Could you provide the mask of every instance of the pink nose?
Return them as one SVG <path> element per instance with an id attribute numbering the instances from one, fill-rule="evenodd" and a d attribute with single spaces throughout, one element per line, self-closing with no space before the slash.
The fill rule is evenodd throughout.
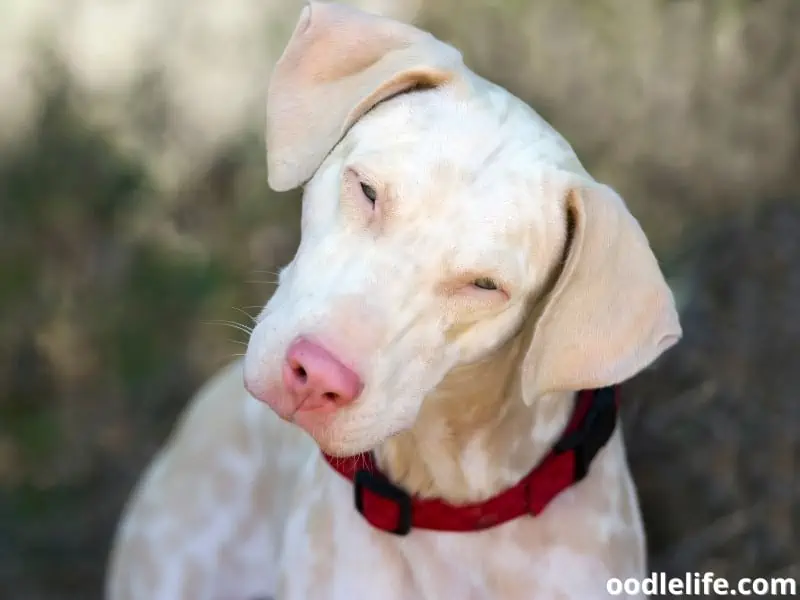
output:
<path id="1" fill-rule="evenodd" d="M 363 388 L 363 384 L 359 376 L 328 351 L 320 346 L 301 337 L 299 337 L 292 342 L 287 352 L 283 368 L 283 378 L 285 386 L 294 403 L 296 409 L 311 410 L 327 407 L 335 408 L 349 404 L 357 398 Z"/>

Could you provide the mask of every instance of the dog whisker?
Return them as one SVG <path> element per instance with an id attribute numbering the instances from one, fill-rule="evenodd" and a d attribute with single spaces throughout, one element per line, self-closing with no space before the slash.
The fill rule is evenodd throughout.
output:
<path id="1" fill-rule="evenodd" d="M 230 327 L 237 330 L 242 332 L 249 336 L 252 334 L 253 328 L 243 324 L 234 321 L 224 320 L 214 320 L 210 321 L 204 321 L 203 323 L 207 325 L 220 325 Z"/>
<path id="2" fill-rule="evenodd" d="M 241 308 L 233 306 L 232 309 L 235 310 L 245 316 L 256 326 L 257 322 L 256 318 L 249 314 L 244 308 L 248 308 L 246 307 Z"/>

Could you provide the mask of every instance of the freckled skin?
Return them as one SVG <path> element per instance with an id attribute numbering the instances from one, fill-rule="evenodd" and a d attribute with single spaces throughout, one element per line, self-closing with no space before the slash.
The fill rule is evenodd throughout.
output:
<path id="1" fill-rule="evenodd" d="M 319 449 L 341 456 L 372 450 L 384 473 L 411 493 L 457 503 L 483 500 L 513 485 L 538 464 L 562 433 L 576 390 L 619 383 L 646 367 L 681 336 L 673 300 L 644 235 L 620 198 L 590 178 L 565 140 L 525 104 L 462 67 L 459 85 L 396 95 L 362 116 L 328 154 L 305 187 L 301 243 L 293 260 L 280 274 L 278 288 L 259 316 L 244 359 L 224 369 L 193 399 L 170 439 L 144 475 L 124 512 L 110 557 L 106 596 L 110 600 L 387 600 L 606 599 L 606 580 L 645 577 L 645 539 L 637 500 L 619 430 L 597 456 L 586 479 L 559 495 L 538 518 L 523 517 L 484 532 L 466 533 L 415 531 L 401 538 L 372 529 L 353 508 L 353 487 L 323 461 Z M 292 404 L 281 383 L 286 348 L 300 335 L 315 340 L 360 376 L 364 385 L 356 401 L 333 410 L 287 419 Z M 340 9 L 313 4 L 312 15 L 336 15 L 334 34 L 348 24 Z M 303 65 L 319 82 L 343 76 L 343 68 L 320 74 L 314 61 Z M 472 282 L 487 278 L 498 283 L 497 290 L 478 289 Z M 346 68 L 366 68 L 378 59 L 362 56 Z M 385 41 L 400 36 L 395 25 L 383 24 Z M 363 180 L 377 191 L 373 202 L 360 192 Z M 327 53 L 334 33 L 321 35 Z M 311 26 L 303 23 L 294 36 L 304 36 Z"/>

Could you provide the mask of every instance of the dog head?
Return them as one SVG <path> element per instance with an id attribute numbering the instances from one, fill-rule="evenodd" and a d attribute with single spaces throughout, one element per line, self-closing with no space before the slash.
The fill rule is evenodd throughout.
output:
<path id="1" fill-rule="evenodd" d="M 539 307 L 520 372 L 526 403 L 544 393 L 609 385 L 632 377 L 678 340 L 681 334 L 673 299 L 643 232 L 619 196 L 587 175 L 567 143 L 523 102 L 466 69 L 458 51 L 412 26 L 333 4 L 312 3 L 307 6 L 273 74 L 268 93 L 267 144 L 270 187 L 280 191 L 304 185 L 301 243 L 292 262 L 281 271 L 277 290 L 258 318 L 245 358 L 245 382 L 251 394 L 312 435 L 323 450 L 340 456 L 368 450 L 413 424 L 426 397 L 454 367 L 486 357 L 518 333 L 536 303 Z"/>

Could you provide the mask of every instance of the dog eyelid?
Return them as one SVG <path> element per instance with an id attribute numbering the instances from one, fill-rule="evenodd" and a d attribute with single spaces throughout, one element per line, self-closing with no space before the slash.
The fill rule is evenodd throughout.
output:
<path id="1" fill-rule="evenodd" d="M 360 180 L 360 187 L 363 194 L 372 205 L 375 205 L 377 198 L 377 192 L 374 187 Z"/>
<path id="2" fill-rule="evenodd" d="M 500 285 L 493 279 L 489 277 L 480 277 L 473 280 L 471 284 L 476 288 L 488 291 L 496 291 L 500 290 Z"/>
<path id="3" fill-rule="evenodd" d="M 492 276 L 471 275 L 463 276 L 464 275 L 453 280 L 443 288 L 453 295 L 476 299 L 483 301 L 491 300 L 494 301 L 505 301 L 511 298 L 507 285 L 499 279 Z"/>
<path id="4" fill-rule="evenodd" d="M 376 184 L 373 178 L 364 174 L 359 168 L 352 166 L 347 167 L 345 176 L 349 181 L 354 194 L 360 192 L 365 201 L 369 203 L 371 207 L 376 208 L 379 194 L 379 189 L 383 188 Z"/>

